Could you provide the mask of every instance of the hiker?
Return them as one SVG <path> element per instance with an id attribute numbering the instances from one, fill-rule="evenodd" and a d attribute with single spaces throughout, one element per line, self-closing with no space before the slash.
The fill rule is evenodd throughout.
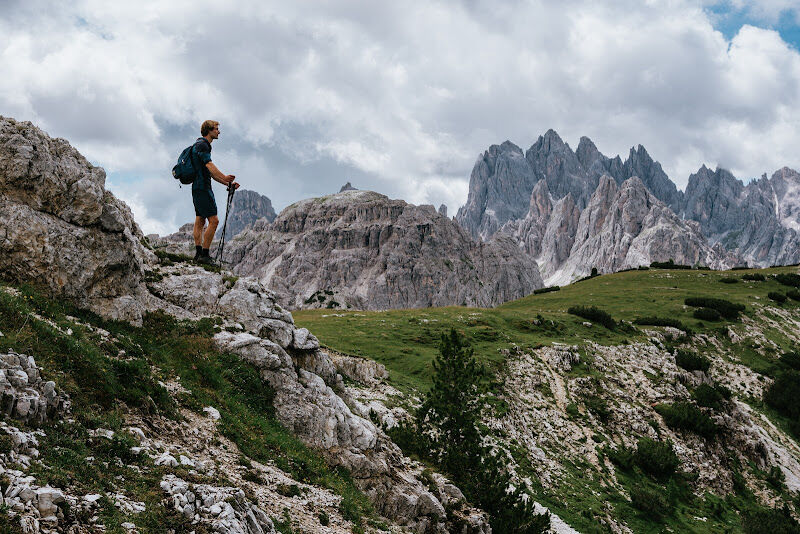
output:
<path id="1" fill-rule="evenodd" d="M 193 231 L 193 235 L 196 248 L 195 261 L 208 264 L 213 262 L 209 254 L 209 249 L 219 223 L 217 208 L 211 183 L 211 178 L 224 185 L 238 189 L 240 184 L 234 182 L 236 176 L 223 174 L 211 160 L 211 143 L 219 137 L 219 121 L 207 120 L 201 124 L 201 137 L 193 144 L 193 154 L 195 166 L 199 171 L 192 185 L 192 194 L 196 215 Z M 203 231 L 207 219 L 208 227 Z"/>

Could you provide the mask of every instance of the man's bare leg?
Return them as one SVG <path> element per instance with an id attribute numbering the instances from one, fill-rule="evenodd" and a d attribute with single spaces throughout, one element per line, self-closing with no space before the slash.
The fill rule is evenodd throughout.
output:
<path id="1" fill-rule="evenodd" d="M 203 231 L 205 224 L 205 218 L 198 216 L 196 216 L 193 229 L 193 233 L 194 241 L 196 246 L 202 246 L 202 241 Z"/>
<path id="2" fill-rule="evenodd" d="M 203 238 L 202 248 L 206 250 L 210 249 L 215 233 L 219 223 L 219 218 L 215 215 L 208 218 L 208 226 L 205 231 Z"/>
<path id="3" fill-rule="evenodd" d="M 193 229 L 193 236 L 196 247 L 196 253 L 194 259 L 197 260 L 201 257 L 202 241 L 203 230 L 205 225 L 205 218 L 198 216 L 196 216 Z"/>

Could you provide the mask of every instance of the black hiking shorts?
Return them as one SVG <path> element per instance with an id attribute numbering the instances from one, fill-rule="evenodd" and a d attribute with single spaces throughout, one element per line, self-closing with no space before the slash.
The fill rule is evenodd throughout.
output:
<path id="1" fill-rule="evenodd" d="M 195 209 L 196 215 L 203 218 L 208 218 L 217 215 L 217 208 L 213 192 L 206 190 L 192 190 L 193 202 Z"/>

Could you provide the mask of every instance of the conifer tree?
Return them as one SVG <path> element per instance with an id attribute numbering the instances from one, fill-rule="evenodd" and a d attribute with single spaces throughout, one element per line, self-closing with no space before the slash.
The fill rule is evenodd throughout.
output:
<path id="1" fill-rule="evenodd" d="M 417 449 L 447 472 L 460 487 L 468 498 L 476 502 L 490 515 L 493 531 L 511 534 L 538 534 L 547 530 L 550 524 L 549 514 L 539 515 L 534 512 L 532 502 L 526 499 L 520 486 L 511 490 L 511 477 L 501 456 L 493 454 L 481 423 L 484 390 L 481 384 L 486 371 L 476 360 L 472 350 L 455 330 L 451 329 L 450 333 L 442 336 L 439 354 L 433 363 L 434 369 L 433 384 L 416 416 L 416 426 L 419 433 L 415 443 Z"/>

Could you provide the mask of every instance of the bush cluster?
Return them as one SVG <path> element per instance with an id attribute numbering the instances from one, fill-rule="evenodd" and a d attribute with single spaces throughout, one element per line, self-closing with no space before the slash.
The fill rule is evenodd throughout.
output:
<path id="1" fill-rule="evenodd" d="M 602 325 L 610 330 L 614 330 L 617 328 L 618 324 L 607 312 L 594 306 L 573 306 L 568 309 L 568 313 L 575 315 Z"/>
<path id="2" fill-rule="evenodd" d="M 734 319 L 738 318 L 739 314 L 745 310 L 744 306 L 740 304 L 734 303 L 724 299 L 705 297 L 689 297 L 685 299 L 684 303 L 688 306 L 699 308 L 709 308 L 717 311 L 721 315 L 727 319 Z"/>
<path id="3" fill-rule="evenodd" d="M 794 288 L 787 291 L 786 296 L 791 299 L 796 301 L 800 301 L 800 291 L 797 291 L 799 290 Z"/>
<path id="4" fill-rule="evenodd" d="M 710 366 L 710 362 L 706 357 L 696 353 L 697 352 L 681 349 L 677 349 L 675 356 L 676 365 L 686 370 L 691 371 L 701 370 L 699 371 L 707 372 Z"/>
<path id="5" fill-rule="evenodd" d="M 702 307 L 694 310 L 693 317 L 700 320 L 709 321 L 718 321 L 722 319 L 721 314 L 716 310 L 709 308 Z"/>
<path id="6" fill-rule="evenodd" d="M 637 485 L 630 490 L 631 504 L 636 508 L 651 517 L 657 518 L 661 518 L 669 507 L 669 503 L 664 496 L 663 492 L 659 490 L 648 488 L 642 485 Z"/>
<path id="7" fill-rule="evenodd" d="M 545 287 L 537 289 L 535 289 L 533 293 L 536 294 L 542 294 L 550 292 L 558 291 L 560 290 L 560 286 L 555 286 Z"/>
<path id="8" fill-rule="evenodd" d="M 738 283 L 739 279 L 731 277 L 723 277 L 719 279 L 719 282 L 729 284 Z"/>
<path id="9" fill-rule="evenodd" d="M 707 384 L 700 384 L 692 393 L 692 397 L 699 406 L 715 409 L 719 409 L 722 405 L 724 401 L 730 399 L 731 393 L 729 389 L 721 385 L 711 386 Z"/>
<path id="10" fill-rule="evenodd" d="M 800 396 L 800 371 L 791 369 L 780 373 L 772 384 L 764 393 L 764 400 L 768 406 L 773 408 L 786 417 L 790 419 L 790 428 L 796 435 L 800 436 L 800 405 L 797 401 Z"/>
<path id="11" fill-rule="evenodd" d="M 656 478 L 665 479 L 673 475 L 680 464 L 680 461 L 673 449 L 671 441 L 663 442 L 644 437 L 638 441 L 635 457 L 636 462 L 643 471 Z"/>
<path id="12" fill-rule="evenodd" d="M 795 288 L 800 287 L 800 275 L 793 273 L 780 273 L 774 275 L 774 279 L 778 282 L 783 285 L 790 286 Z"/>
<path id="13" fill-rule="evenodd" d="M 614 449 L 605 448 L 605 454 L 617 465 L 625 470 L 630 470 L 636 466 L 649 475 L 658 479 L 666 479 L 675 474 L 680 462 L 674 451 L 671 441 L 663 442 L 657 441 L 647 437 L 643 437 L 638 441 L 636 450 L 624 446 Z"/>
<path id="14" fill-rule="evenodd" d="M 779 363 L 788 368 L 800 371 L 800 353 L 796 352 L 787 352 L 782 355 L 779 359 Z"/>
<path id="15" fill-rule="evenodd" d="M 781 304 L 787 301 L 787 296 L 784 294 L 777 292 L 769 292 L 767 296 L 770 299 Z"/>
<path id="16" fill-rule="evenodd" d="M 655 407 L 656 411 L 661 414 L 669 428 L 687 430 L 695 433 L 708 439 L 712 438 L 718 434 L 719 429 L 710 417 L 704 413 L 696 405 L 686 402 L 677 402 L 673 404 L 662 404 Z"/>
<path id="17" fill-rule="evenodd" d="M 682 269 L 687 270 L 693 268 L 688 265 L 675 264 L 673 259 L 670 259 L 666 262 L 651 262 L 650 267 L 658 269 Z"/>
<path id="18" fill-rule="evenodd" d="M 800 530 L 800 525 L 792 516 L 788 509 L 784 508 L 783 510 L 763 508 L 755 509 L 742 512 L 742 527 L 745 534 L 797 534 Z"/>
<path id="19" fill-rule="evenodd" d="M 742 280 L 749 281 L 765 281 L 765 278 L 766 279 L 764 275 L 760 273 L 747 273 L 742 275 Z"/>

